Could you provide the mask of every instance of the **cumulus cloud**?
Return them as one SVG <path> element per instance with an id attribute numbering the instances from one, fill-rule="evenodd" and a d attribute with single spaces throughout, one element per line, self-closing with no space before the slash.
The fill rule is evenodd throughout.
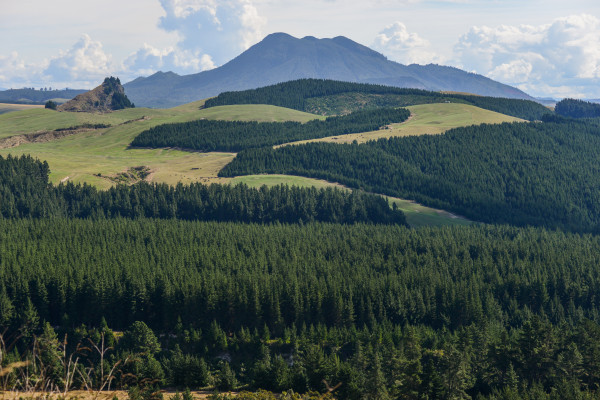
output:
<path id="1" fill-rule="evenodd" d="M 51 59 L 48 64 L 43 73 L 47 78 L 55 82 L 74 82 L 87 85 L 100 80 L 114 72 L 117 68 L 112 61 L 112 57 L 104 52 L 102 43 L 92 40 L 89 35 L 85 34 L 67 51 L 61 51 L 59 55 Z"/>
<path id="2" fill-rule="evenodd" d="M 159 20 L 159 27 L 169 32 L 176 32 L 181 40 L 176 44 L 180 50 L 200 55 L 208 55 L 217 65 L 221 65 L 260 40 L 263 36 L 262 29 L 267 21 L 261 16 L 250 0 L 160 0 L 161 5 L 167 14 Z"/>
<path id="3" fill-rule="evenodd" d="M 520 26 L 474 27 L 461 37 L 454 49 L 458 64 L 463 68 L 480 73 L 538 95 L 596 96 L 600 88 L 600 19 L 594 16 L 583 14 L 558 19 L 549 24 L 537 26 L 524 25 Z"/>
<path id="4" fill-rule="evenodd" d="M 9 83 L 27 81 L 27 77 L 30 73 L 24 60 L 20 58 L 19 54 L 16 52 L 12 52 L 7 56 L 0 56 L 0 83 Z"/>
<path id="5" fill-rule="evenodd" d="M 163 49 L 159 49 L 147 44 L 127 58 L 124 63 L 126 74 L 132 76 L 149 75 L 159 70 L 187 74 L 211 69 L 226 62 L 263 38 L 262 28 L 267 21 L 258 12 L 250 0 L 159 0 L 166 14 L 160 18 L 159 27 L 168 32 L 176 33 L 179 39 L 175 46 Z"/>
<path id="6" fill-rule="evenodd" d="M 403 23 L 396 22 L 388 26 L 377 35 L 372 45 L 375 50 L 379 51 L 393 60 L 405 64 L 425 64 L 435 62 L 441 62 L 441 58 L 430 49 L 430 42 L 422 38 L 416 33 L 411 33 Z"/>
<path id="7" fill-rule="evenodd" d="M 165 49 L 159 49 L 145 43 L 144 46 L 125 60 L 124 65 L 124 69 L 128 75 L 134 76 L 149 75 L 159 70 L 166 71 L 174 71 L 178 73 L 194 73 L 215 68 L 215 65 L 210 55 L 206 54 L 193 53 L 189 51 L 182 50 L 172 47 Z"/>

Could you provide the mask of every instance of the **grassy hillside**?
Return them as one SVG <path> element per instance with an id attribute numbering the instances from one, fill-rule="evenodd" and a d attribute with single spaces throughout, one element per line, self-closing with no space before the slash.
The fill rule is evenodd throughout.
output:
<path id="1" fill-rule="evenodd" d="M 18 104 L 4 103 L 0 103 L 0 114 L 3 114 L 16 111 L 28 110 L 31 109 L 42 108 L 45 106 L 39 105 Z"/>
<path id="2" fill-rule="evenodd" d="M 293 142 L 297 144 L 318 141 L 340 143 L 350 143 L 355 140 L 360 143 L 381 138 L 413 136 L 428 134 L 440 134 L 452 128 L 489 123 L 515 122 L 524 120 L 465 104 L 455 103 L 437 104 L 426 104 L 406 107 L 411 111 L 411 117 L 407 122 L 390 125 L 387 129 L 363 133 L 335 136 L 307 141 Z"/>
<path id="3" fill-rule="evenodd" d="M 200 109 L 204 102 L 195 102 L 171 109 L 159 110 L 140 108 L 123 110 L 107 114 L 74 113 L 58 112 L 42 109 L 30 110 L 0 115 L 0 138 L 35 132 L 65 128 L 85 124 L 106 124 L 112 127 L 73 135 L 62 139 L 43 143 L 31 143 L 8 149 L 0 149 L 0 154 L 28 154 L 48 162 L 52 171 L 51 179 L 54 184 L 67 179 L 76 182 L 86 182 L 104 189 L 114 184 L 112 178 L 132 167 L 141 166 L 149 166 L 151 173 L 150 180 L 172 184 L 197 181 L 206 182 L 215 177 L 220 169 L 233 159 L 234 154 L 226 153 L 192 153 L 169 149 L 129 149 L 128 145 L 140 132 L 154 126 L 166 123 L 184 122 L 204 118 L 210 119 L 271 121 L 276 120 L 293 120 L 304 122 L 316 117 L 306 113 L 274 106 L 260 105 L 218 107 L 211 109 Z"/>

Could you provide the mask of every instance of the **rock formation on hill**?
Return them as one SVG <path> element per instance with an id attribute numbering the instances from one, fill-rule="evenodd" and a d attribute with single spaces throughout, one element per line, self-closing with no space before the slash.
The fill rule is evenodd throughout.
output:
<path id="1" fill-rule="evenodd" d="M 119 78 L 110 77 L 105 79 L 103 83 L 94 89 L 76 96 L 75 98 L 58 107 L 58 111 L 79 112 L 97 112 L 104 113 L 126 108 L 131 108 L 135 106 L 127 97 L 121 84 Z"/>

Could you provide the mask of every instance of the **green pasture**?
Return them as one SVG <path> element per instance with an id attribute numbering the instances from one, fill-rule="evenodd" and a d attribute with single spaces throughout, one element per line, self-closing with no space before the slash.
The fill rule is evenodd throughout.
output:
<path id="1" fill-rule="evenodd" d="M 462 103 L 433 103 L 406 107 L 411 111 L 410 119 L 402 123 L 392 124 L 386 129 L 369 132 L 334 136 L 313 140 L 294 142 L 296 144 L 320 141 L 340 143 L 350 143 L 355 140 L 360 143 L 382 138 L 412 136 L 428 134 L 440 134 L 450 129 L 460 127 L 486 123 L 493 124 L 507 122 L 525 122 L 520 119 Z"/>

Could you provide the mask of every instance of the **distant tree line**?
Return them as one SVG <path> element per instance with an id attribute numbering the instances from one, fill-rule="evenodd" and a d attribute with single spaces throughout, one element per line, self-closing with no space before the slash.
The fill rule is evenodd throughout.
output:
<path id="1" fill-rule="evenodd" d="M 405 215 L 399 210 L 391 209 L 387 201 L 381 196 L 332 188 L 325 189 L 290 187 L 283 185 L 267 188 L 254 189 L 242 184 L 233 186 L 227 185 L 179 184 L 175 187 L 164 184 L 152 184 L 144 182 L 130 186 L 120 185 L 105 191 L 100 191 L 89 185 L 77 185 L 70 183 L 54 186 L 48 183 L 49 168 L 47 163 L 37 161 L 29 157 L 15 157 L 9 156 L 5 159 L 0 156 L 0 218 L 40 218 L 59 217 L 82 218 L 149 218 L 266 223 L 291 223 L 316 221 L 346 223 L 406 224 Z"/>
<path id="2" fill-rule="evenodd" d="M 477 221 L 542 226 L 577 231 L 600 232 L 600 166 L 597 161 L 600 154 L 600 122 L 593 120 L 580 121 L 559 119 L 558 122 L 500 124 L 452 129 L 443 135 L 382 139 L 359 145 L 355 144 L 310 143 L 292 147 L 251 149 L 240 152 L 235 159 L 220 172 L 220 176 L 234 176 L 262 173 L 292 174 L 336 181 L 351 187 L 398 197 L 413 199 L 430 206 L 449 210 Z"/>
<path id="3" fill-rule="evenodd" d="M 574 99 L 567 98 L 560 101 L 556 104 L 555 109 L 555 113 L 565 117 L 578 118 L 600 118 L 600 104 L 588 102 L 582 100 Z"/>
<path id="4" fill-rule="evenodd" d="M 540 120 L 542 116 L 552 112 L 544 106 L 533 101 L 460 94 L 434 92 L 416 89 L 399 88 L 380 85 L 355 83 L 315 79 L 302 79 L 269 86 L 261 88 L 235 92 L 225 92 L 216 97 L 207 100 L 204 107 L 238 104 L 267 104 L 285 107 L 303 111 L 315 110 L 315 98 L 353 93 L 377 95 L 399 95 L 404 98 L 397 99 L 398 103 L 391 103 L 391 96 L 385 104 L 386 107 L 412 105 L 435 102 L 454 101 L 473 105 L 478 107 L 528 120 Z M 372 99 L 363 106 L 367 108 L 377 107 L 377 99 Z M 436 101 L 431 101 L 432 97 Z"/>
<path id="5" fill-rule="evenodd" d="M 227 151 L 236 152 L 243 149 L 276 145 L 294 141 L 314 139 L 331 136 L 373 131 L 392 123 L 403 122 L 409 118 L 410 112 L 403 108 L 383 108 L 373 110 L 357 111 L 344 116 L 330 117 L 324 120 L 317 119 L 304 123 L 290 121 L 286 122 L 227 121 L 213 120 L 199 120 L 183 123 L 159 125 L 141 133 L 131 143 L 131 147 L 178 147 L 188 149 L 206 151 Z"/>

